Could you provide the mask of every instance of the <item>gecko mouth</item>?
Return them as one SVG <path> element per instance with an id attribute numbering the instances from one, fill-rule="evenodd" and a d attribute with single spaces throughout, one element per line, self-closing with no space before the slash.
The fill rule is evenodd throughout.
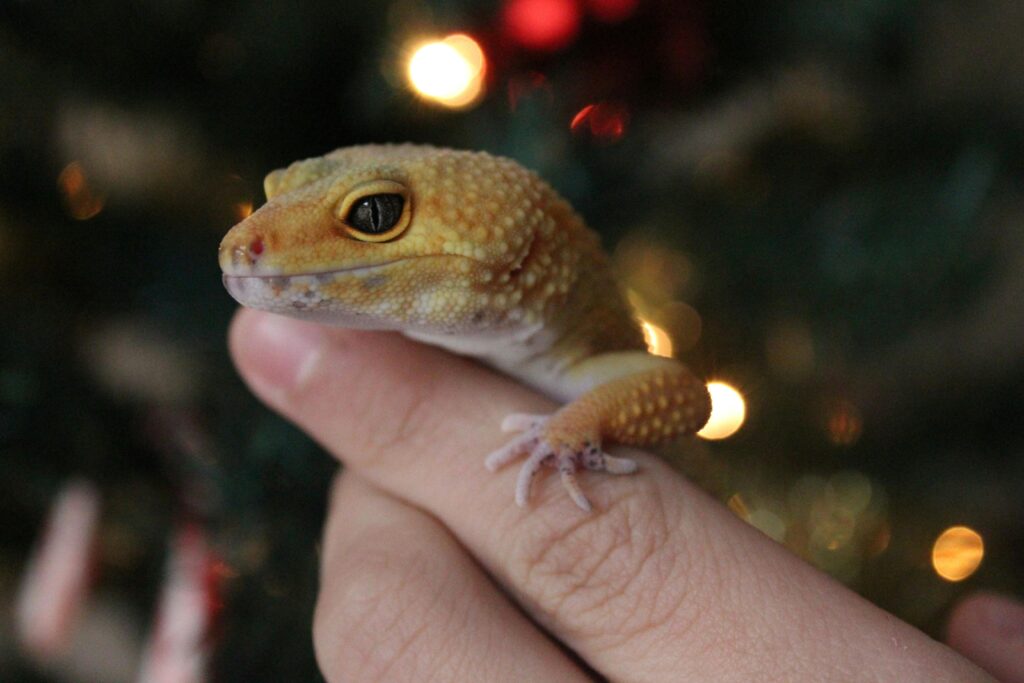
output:
<path id="1" fill-rule="evenodd" d="M 427 320 L 420 320 L 423 314 L 422 308 L 432 306 L 438 288 L 453 287 L 451 273 L 469 273 L 470 269 L 461 266 L 455 269 L 449 261 L 453 259 L 475 263 L 475 259 L 463 255 L 432 254 L 405 257 L 379 263 L 350 266 L 328 270 L 290 274 L 260 273 L 240 273 L 225 269 L 222 280 L 229 294 L 242 305 L 293 317 L 352 329 L 404 329 L 417 325 L 430 327 Z M 424 261 L 424 282 L 418 287 L 396 287 L 393 278 L 408 280 L 408 275 L 403 279 L 400 265 L 412 260 Z"/>
<path id="2" fill-rule="evenodd" d="M 316 313 L 334 310 L 340 304 L 329 290 L 338 283 L 344 282 L 346 286 L 358 287 L 369 293 L 387 283 L 391 276 L 387 272 L 390 266 L 409 259 L 397 259 L 381 263 L 286 275 L 278 274 L 241 274 L 224 272 L 222 278 L 225 288 L 234 299 L 244 306 L 302 317 L 316 317 Z"/>
<path id="3" fill-rule="evenodd" d="M 311 271 L 286 275 L 278 273 L 241 273 L 224 271 L 222 277 L 225 281 L 229 280 L 254 278 L 264 280 L 286 282 L 293 278 L 329 278 L 348 273 L 354 274 L 391 265 L 408 259 L 396 259 L 379 263 L 358 265 L 319 271 Z"/>

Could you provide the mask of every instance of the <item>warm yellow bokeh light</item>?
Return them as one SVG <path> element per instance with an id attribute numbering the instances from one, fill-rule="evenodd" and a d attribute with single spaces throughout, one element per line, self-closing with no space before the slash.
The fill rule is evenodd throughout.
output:
<path id="1" fill-rule="evenodd" d="M 425 43 L 414 49 L 408 63 L 408 78 L 413 89 L 421 96 L 452 108 L 466 107 L 476 101 L 482 92 L 485 69 L 485 58 L 482 50 L 477 42 L 465 34 L 453 34 L 441 40 Z"/>
<path id="2" fill-rule="evenodd" d="M 703 438 L 713 440 L 724 439 L 734 434 L 744 423 L 746 411 L 745 400 L 738 390 L 728 384 L 718 381 L 707 383 L 712 403 L 712 412 L 707 424 L 696 434 Z"/>
<path id="3" fill-rule="evenodd" d="M 984 546 L 982 538 L 977 532 L 967 526 L 954 526 L 943 531 L 936 540 L 932 552 L 932 563 L 937 574 L 945 580 L 953 582 L 964 580 L 973 574 L 981 564 L 984 554 Z"/>
<path id="4" fill-rule="evenodd" d="M 666 332 L 661 328 L 653 324 L 646 321 L 641 321 L 641 324 L 646 344 L 649 352 L 654 355 L 666 357 L 671 357 L 673 352 L 672 340 Z"/>

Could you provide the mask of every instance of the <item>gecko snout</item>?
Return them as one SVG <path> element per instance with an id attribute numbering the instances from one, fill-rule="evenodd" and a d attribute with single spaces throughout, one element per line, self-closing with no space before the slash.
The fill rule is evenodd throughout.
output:
<path id="1" fill-rule="evenodd" d="M 246 242 L 231 244 L 226 242 L 221 245 L 219 260 L 224 271 L 255 267 L 264 251 L 264 244 L 262 239 L 258 236 Z"/>

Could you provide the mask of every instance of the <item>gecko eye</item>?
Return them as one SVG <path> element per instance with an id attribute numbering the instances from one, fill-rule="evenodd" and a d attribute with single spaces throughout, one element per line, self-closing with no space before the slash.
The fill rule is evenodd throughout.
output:
<path id="1" fill-rule="evenodd" d="M 393 239 L 402 233 L 410 223 L 410 206 L 407 189 L 399 183 L 391 181 L 374 181 L 353 189 L 336 208 L 336 215 L 349 236 L 362 241 L 381 242 Z"/>
<path id="2" fill-rule="evenodd" d="M 352 227 L 362 232 L 377 235 L 389 231 L 400 220 L 405 198 L 398 194 L 377 194 L 358 200 L 350 210 L 346 222 Z"/>

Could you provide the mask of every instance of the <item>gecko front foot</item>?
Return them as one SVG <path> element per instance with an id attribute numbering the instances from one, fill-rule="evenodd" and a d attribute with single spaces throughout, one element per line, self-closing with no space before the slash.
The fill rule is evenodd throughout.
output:
<path id="1" fill-rule="evenodd" d="M 597 471 L 606 471 L 613 474 L 628 474 L 636 471 L 638 465 L 633 460 L 611 456 L 601 450 L 600 438 L 594 433 L 581 439 L 571 435 L 576 430 L 567 431 L 562 414 L 557 412 L 554 416 L 521 414 L 513 414 L 506 417 L 502 424 L 503 431 L 518 431 L 522 433 L 506 445 L 487 456 L 485 466 L 493 472 L 524 454 L 529 454 L 518 475 L 515 494 L 516 503 L 522 508 L 528 502 L 532 481 L 543 465 L 557 468 L 564 487 L 576 505 L 588 513 L 593 508 L 580 486 L 575 473 L 582 468 Z"/>

